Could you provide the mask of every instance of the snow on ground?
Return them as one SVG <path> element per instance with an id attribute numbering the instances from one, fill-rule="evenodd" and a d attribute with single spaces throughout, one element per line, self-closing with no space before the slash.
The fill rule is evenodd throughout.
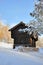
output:
<path id="1" fill-rule="evenodd" d="M 13 48 L 13 44 L 9 44 L 4 42 L 0 42 L 0 47 L 9 48 Z"/>
<path id="2" fill-rule="evenodd" d="M 33 49 L 31 47 L 31 49 L 27 47 L 28 48 L 20 47 L 22 46 L 17 47 L 14 49 L 12 49 L 13 45 L 14 44 L 9 44 L 1 42 L 0 43 L 0 65 L 43 65 L 43 48 L 39 48 L 38 51 L 31 50 Z M 28 49 L 28 50 L 27 51 L 27 49 Z"/>
<path id="3" fill-rule="evenodd" d="M 33 55 L 35 54 L 34 51 L 32 55 L 31 53 L 33 52 L 29 53 L 31 52 L 28 53 L 18 52 L 12 49 L 6 49 L 8 48 L 4 49 L 6 48 L 0 48 L 0 65 L 43 65 L 43 58 L 41 58 Z"/>

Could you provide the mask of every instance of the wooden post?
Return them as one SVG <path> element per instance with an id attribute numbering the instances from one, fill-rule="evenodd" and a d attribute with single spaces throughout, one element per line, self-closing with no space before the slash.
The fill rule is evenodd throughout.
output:
<path id="1" fill-rule="evenodd" d="M 36 44 L 34 39 L 32 39 L 32 47 L 36 47 Z"/>
<path id="2" fill-rule="evenodd" d="M 15 48 L 15 41 L 14 39 L 13 48 L 14 50 Z"/>

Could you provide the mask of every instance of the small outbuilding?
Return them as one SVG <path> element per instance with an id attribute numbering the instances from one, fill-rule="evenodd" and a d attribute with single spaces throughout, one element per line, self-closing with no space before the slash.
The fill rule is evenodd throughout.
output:
<path id="1" fill-rule="evenodd" d="M 36 35 L 35 39 L 32 31 L 31 35 L 30 33 L 29 35 L 28 31 L 25 30 L 29 27 L 25 24 L 26 23 L 21 22 L 20 23 L 14 26 L 14 27 L 8 30 L 11 31 L 11 38 L 15 39 L 14 40 L 13 48 L 15 48 L 15 46 L 20 46 L 18 45 L 22 46 L 20 45 L 24 46 L 35 47 L 36 47 L 36 43 L 34 43 L 38 40 L 38 36 Z"/>

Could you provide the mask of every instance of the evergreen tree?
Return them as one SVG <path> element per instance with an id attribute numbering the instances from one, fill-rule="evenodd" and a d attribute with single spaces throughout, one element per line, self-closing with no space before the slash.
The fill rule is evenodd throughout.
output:
<path id="1" fill-rule="evenodd" d="M 41 33 L 43 33 L 43 0 L 36 0 L 38 1 L 34 0 L 34 9 L 32 13 L 29 14 L 33 17 L 34 17 L 34 20 L 30 20 L 32 21 L 28 24 L 30 25 L 34 25 L 32 26 L 36 27 L 36 30 Z"/>

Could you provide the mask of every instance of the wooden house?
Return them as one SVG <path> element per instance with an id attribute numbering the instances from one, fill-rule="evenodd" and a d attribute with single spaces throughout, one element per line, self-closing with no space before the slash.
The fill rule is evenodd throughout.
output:
<path id="1" fill-rule="evenodd" d="M 36 47 L 36 42 L 35 44 L 36 39 L 34 39 L 32 33 L 31 35 L 27 34 L 27 30 L 26 32 L 23 30 L 29 27 L 24 24 L 26 23 L 21 22 L 20 23 L 13 27 L 14 28 L 9 29 L 10 32 L 11 30 L 11 38 L 15 39 L 14 40 L 14 43 L 13 48 L 15 48 L 15 46 L 20 46 L 18 45 L 27 46 Z M 34 40 L 34 41 L 33 42 L 33 40 Z"/>

